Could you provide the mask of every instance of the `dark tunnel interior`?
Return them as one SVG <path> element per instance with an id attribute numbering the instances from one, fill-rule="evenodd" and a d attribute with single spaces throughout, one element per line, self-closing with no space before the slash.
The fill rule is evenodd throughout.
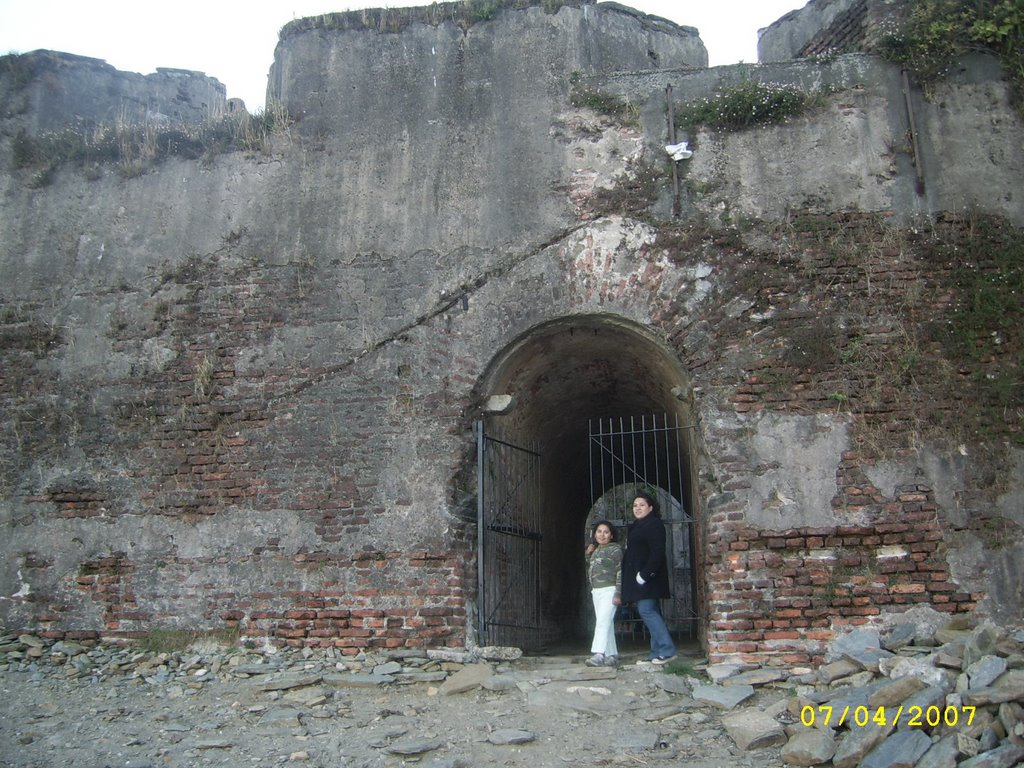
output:
<path id="1" fill-rule="evenodd" d="M 539 543 L 530 558 L 537 574 L 540 624 L 504 641 L 527 648 L 581 642 L 586 638 L 590 611 L 584 560 L 588 521 L 594 501 L 609 491 L 610 478 L 596 469 L 590 434 L 595 419 L 627 423 L 659 413 L 686 425 L 694 421 L 689 380 L 674 354 L 642 327 L 618 316 L 590 315 L 565 318 L 534 328 L 499 354 L 485 378 L 486 395 L 510 394 L 513 403 L 505 412 L 484 416 L 485 429 L 510 441 L 536 446 L 540 457 L 538 473 Z M 686 482 L 678 501 L 689 510 L 695 510 L 693 444 L 696 430 L 690 429 L 683 446 L 672 459 L 681 465 Z M 628 521 L 631 496 L 614 511 Z M 491 571 L 485 577 L 494 580 L 503 577 Z"/>

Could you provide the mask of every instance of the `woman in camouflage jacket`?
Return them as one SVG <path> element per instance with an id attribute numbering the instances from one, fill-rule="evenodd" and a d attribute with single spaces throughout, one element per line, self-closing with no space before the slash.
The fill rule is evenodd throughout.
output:
<path id="1" fill-rule="evenodd" d="M 588 566 L 588 579 L 591 589 L 596 618 L 596 624 L 591 649 L 592 657 L 585 663 L 590 666 L 614 666 L 618 660 L 618 653 L 614 630 L 614 620 L 616 608 L 620 603 L 622 548 L 616 541 L 617 536 L 615 528 L 609 521 L 600 521 L 594 525 L 590 544 L 586 551 Z"/>

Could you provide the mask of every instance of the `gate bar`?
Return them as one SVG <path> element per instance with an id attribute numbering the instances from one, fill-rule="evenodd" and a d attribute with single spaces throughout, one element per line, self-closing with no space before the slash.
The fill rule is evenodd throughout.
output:
<path id="1" fill-rule="evenodd" d="M 485 534 L 484 530 L 485 506 L 484 482 L 485 476 L 485 440 L 483 419 L 478 419 L 475 424 L 477 435 L 477 533 L 477 644 L 486 642 L 485 632 L 486 616 L 484 572 L 485 566 Z"/>

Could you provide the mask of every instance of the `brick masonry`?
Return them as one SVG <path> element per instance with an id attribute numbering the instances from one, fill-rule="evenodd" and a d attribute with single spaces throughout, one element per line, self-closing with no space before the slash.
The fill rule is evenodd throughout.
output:
<path id="1" fill-rule="evenodd" d="M 177 159 L 138 177 L 89 179 L 66 169 L 48 189 L 11 177 L 4 208 L 0 322 L 0 485 L 5 529 L 2 609 L 10 624 L 56 637 L 139 636 L 155 628 L 230 630 L 253 642 L 359 649 L 464 645 L 476 595 L 475 530 L 465 508 L 472 495 L 472 422 L 480 382 L 497 355 L 546 323 L 584 316 L 653 336 L 684 377 L 637 386 L 647 368 L 615 369 L 615 355 L 580 362 L 571 385 L 612 376 L 643 405 L 681 402 L 670 387 L 680 385 L 700 428 L 694 501 L 700 528 L 704 633 L 712 660 L 815 661 L 834 632 L 924 604 L 942 612 L 1019 617 L 1016 567 L 1020 526 L 1002 500 L 1019 491 L 1021 317 L 1017 225 L 975 211 L 946 213 L 907 225 L 906 211 L 810 202 L 765 220 L 700 211 L 721 186 L 691 187 L 695 205 L 683 222 L 655 215 L 672 190 L 656 165 L 640 185 L 628 175 L 645 146 L 640 132 L 576 110 L 553 127 L 548 103 L 528 99 L 540 121 L 524 173 L 509 181 L 460 133 L 466 151 L 395 163 L 416 178 L 448 182 L 452 209 L 378 219 L 377 202 L 407 214 L 406 185 L 384 151 L 371 159 L 381 178 L 344 158 L 368 156 L 366 136 L 320 136 L 300 124 L 265 157 L 224 156 L 208 164 Z M 825 499 L 805 512 L 821 524 L 753 524 L 756 482 L 786 456 L 756 458 L 750 448 L 765 414 L 843 429 L 843 451 L 817 462 L 827 479 Z M 811 125 L 800 121 L 741 134 L 744 152 L 730 153 L 728 139 L 701 135 L 703 157 L 762 158 Z M 814 144 L 825 144 L 835 121 L 871 123 L 874 90 L 859 88 L 832 96 Z M 865 195 L 902 181 L 897 148 L 888 148 Z M 951 493 L 918 470 L 921 450 L 949 458 Z M 453 124 L 405 109 L 411 131 Z M 886 463 L 900 479 L 890 491 L 869 479 Z M 513 212 L 500 200 L 507 188 L 526 190 Z M 508 126 L 501 102 L 479 124 Z M 432 134 L 415 134 L 414 149 L 445 145 Z M 950 153 L 941 170 L 953 172 L 968 153 Z M 987 301 L 983 318 L 971 309 L 979 296 Z M 532 15 L 537 30 L 559 20 Z M 582 386 L 560 402 L 585 400 Z M 1006 137 L 1016 124 L 1000 111 Z"/>
<path id="2" fill-rule="evenodd" d="M 770 660 L 788 664 L 820 663 L 825 643 L 845 628 L 867 624 L 885 614 L 923 603 L 947 613 L 973 612 L 981 595 L 964 592 L 951 581 L 940 522 L 926 488 L 903 488 L 895 499 L 879 504 L 879 515 L 871 524 L 760 532 L 711 518 L 709 526 L 722 532 L 711 536 L 710 549 L 727 552 L 708 566 L 711 647 L 709 657 L 716 661 L 737 660 L 760 663 Z M 859 496 L 876 490 L 849 486 L 845 492 Z"/>
<path id="3" fill-rule="evenodd" d="M 402 363 L 399 378 L 384 383 L 345 374 L 350 365 L 243 367 L 238 360 L 255 334 L 266 335 L 301 327 L 327 285 L 295 290 L 309 266 L 225 274 L 216 256 L 158 276 L 160 283 L 136 324 L 115 317 L 107 331 L 117 352 L 132 351 L 152 332 L 183 340 L 186 351 L 161 370 L 137 373 L 114 385 L 118 393 L 101 413 L 85 407 L 86 388 L 60 387 L 43 375 L 31 406 L 14 408 L 24 443 L 43 454 L 57 450 L 57 430 L 71 426 L 85 451 L 120 458 L 119 478 L 81 472 L 58 475 L 37 492 L 23 496 L 24 521 L 79 521 L 111 526 L 141 514 L 192 527 L 225 516 L 227 510 L 249 509 L 254 519 L 267 512 L 299 519 L 310 538 L 294 554 L 271 529 L 256 539 L 247 554 L 185 556 L 172 547 L 157 561 L 139 562 L 123 549 L 79 563 L 53 593 L 33 595 L 32 621 L 49 637 L 134 636 L 181 620 L 178 606 L 186 606 L 205 626 L 232 630 L 248 641 L 335 647 L 350 655 L 363 649 L 461 645 L 465 642 L 467 578 L 476 579 L 464 533 L 447 538 L 446 549 L 383 550 L 370 530 L 386 513 L 376 501 L 389 421 L 397 433 L 414 407 L 440 415 L 454 406 L 436 395 L 404 384 L 414 374 L 431 383 L 434 375 L 417 370 L 420 363 Z M 31 582 L 52 581 L 60 564 L 31 548 L 20 555 L 23 576 Z M 7 349 L 7 368 L 27 370 L 52 351 Z M 303 394 L 337 376 L 345 381 L 328 414 L 320 397 Z M 232 583 L 231 572 L 277 572 L 257 589 Z M 471 365 L 452 365 L 436 352 L 449 375 L 475 376 Z M 68 403 L 39 419 L 28 416 L 46 411 L 59 394 Z M 388 499 L 395 508 L 410 507 L 411 496 Z M 18 482 L 17 465 L 8 466 L 7 483 Z M 13 333 L 23 325 L 17 317 L 5 325 Z M 13 381 L 7 378 L 7 398 L 14 397 Z M 73 620 L 75 614 L 96 616 L 95 620 Z M 94 630 L 79 627 L 98 620 Z"/>
<path id="4" fill-rule="evenodd" d="M 139 562 L 125 549 L 83 561 L 66 577 L 67 586 L 34 604 L 32 623 L 50 636 L 82 636 L 81 624 L 68 619 L 77 600 L 95 607 L 98 634 L 133 636 L 175 619 L 175 606 L 185 605 L 208 626 L 231 629 L 254 642 L 336 647 L 351 655 L 362 649 L 464 644 L 468 600 L 475 588 L 472 531 L 464 525 L 439 549 L 387 549 L 375 523 L 415 501 L 410 494 L 393 496 L 391 511 L 377 504 L 383 466 L 395 443 L 378 440 L 417 412 L 449 420 L 461 402 L 433 390 L 440 368 L 470 384 L 478 374 L 472 361 L 440 348 L 423 357 L 384 356 L 399 374 L 384 383 L 357 365 L 242 365 L 253 334 L 279 333 L 330 301 L 325 275 L 296 291 L 303 266 L 287 266 L 233 275 L 213 258 L 167 276 L 144 310 L 166 335 L 194 339 L 172 365 L 122 381 L 107 413 L 91 413 L 71 388 L 68 408 L 38 422 L 21 421 L 22 439 L 42 450 L 53 444 L 48 425 L 74 422 L 83 447 L 125 459 L 121 478 L 64 474 L 22 499 L 27 519 L 89 520 L 103 525 L 144 512 L 191 526 L 246 508 L 255 516 L 277 512 L 302 521 L 311 538 L 294 553 L 272 529 L 262 529 L 248 553 L 217 556 L 215 548 L 190 557 L 169 548 L 166 560 Z M 759 251 L 724 242 L 705 249 L 732 295 L 705 316 L 719 334 L 717 354 L 684 333 L 675 336 L 680 355 L 701 349 L 689 362 L 700 390 L 725 392 L 722 406 L 740 416 L 764 410 L 832 413 L 841 407 L 854 423 L 857 439 L 838 467 L 831 513 L 849 524 L 762 531 L 748 525 L 743 505 L 722 498 L 747 486 L 756 467 L 729 455 L 714 428 L 703 436 L 722 491 L 706 490 L 704 570 L 709 658 L 775 663 L 817 661 L 833 633 L 921 603 L 949 613 L 974 611 L 984 597 L 953 580 L 948 562 L 943 511 L 925 485 L 901 486 L 888 498 L 864 476 L 881 441 L 897 452 L 928 413 L 967 413 L 962 391 L 950 398 L 936 383 L 903 385 L 914 397 L 874 389 L 871 380 L 848 374 L 852 357 L 841 352 L 856 337 L 858 350 L 891 344 L 895 325 L 928 324 L 949 310 L 950 264 L 905 247 L 877 250 L 868 265 L 831 254 L 839 240 L 863 244 L 892 241 L 884 221 L 839 213 L 810 219 L 782 245 Z M 743 352 L 753 373 L 739 378 L 728 356 L 749 338 L 750 321 L 730 317 L 729 301 L 742 303 L 750 316 L 771 307 L 773 320 Z M 677 275 L 637 266 L 657 283 L 636 282 L 633 294 L 614 273 L 606 278 L 627 301 L 648 301 Z M 839 330 L 808 311 L 807 300 L 824 304 L 841 299 L 865 325 Z M 46 581 L 59 565 L 40 551 L 27 551 L 21 565 L 31 581 Z M 921 345 L 917 371 L 940 365 L 946 354 L 938 341 Z M 119 348 L 139 343 L 142 330 L 117 323 L 108 330 Z M 649 262 L 678 253 L 679 241 L 671 239 L 640 249 Z M 889 311 L 911 284 L 921 303 L 897 316 Z M 37 351 L 8 350 L 8 363 L 32 370 Z M 232 584 L 231 572 L 262 574 L 259 589 Z M 43 410 L 53 388 L 41 377 L 34 407 Z M 336 421 L 329 420 L 318 385 L 328 385 Z M 879 370 L 886 370 L 895 351 L 871 357 Z M 846 401 L 829 397 L 839 380 L 849 389 Z M 1004 420 L 1000 427 L 1008 437 L 1020 430 L 1020 421 Z M 939 240 L 956 240 L 959 222 L 939 234 Z M 799 258 L 806 266 L 798 272 L 786 266 Z M 666 332 L 679 317 L 665 313 Z M 233 296 L 228 312 L 219 297 Z M 161 293 L 185 297 L 167 303 Z M 989 396 L 977 389 L 973 404 Z"/>

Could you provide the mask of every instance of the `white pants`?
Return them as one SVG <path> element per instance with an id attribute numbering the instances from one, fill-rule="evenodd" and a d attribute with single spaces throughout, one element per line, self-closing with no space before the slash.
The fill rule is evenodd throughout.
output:
<path id="1" fill-rule="evenodd" d="M 607 656 L 618 656 L 618 651 L 614 631 L 614 618 L 617 606 L 613 602 L 616 589 L 612 587 L 596 588 L 592 589 L 592 597 L 595 611 L 596 623 L 591 650 L 591 653 L 601 653 Z"/>

